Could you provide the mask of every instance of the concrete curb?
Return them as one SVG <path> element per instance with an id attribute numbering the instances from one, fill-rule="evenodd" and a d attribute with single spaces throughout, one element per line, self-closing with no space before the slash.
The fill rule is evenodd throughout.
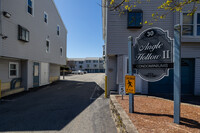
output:
<path id="1" fill-rule="evenodd" d="M 117 101 L 117 100 L 114 95 L 110 95 L 110 104 L 111 114 L 115 122 L 117 129 L 119 133 L 138 133 L 137 129 L 135 127 L 132 122 L 129 118 L 128 116 L 121 106 Z"/>
<path id="2" fill-rule="evenodd" d="M 19 93 L 25 91 L 25 89 L 23 88 L 19 88 L 17 89 L 9 90 L 1 92 L 1 98 L 11 95 Z"/>

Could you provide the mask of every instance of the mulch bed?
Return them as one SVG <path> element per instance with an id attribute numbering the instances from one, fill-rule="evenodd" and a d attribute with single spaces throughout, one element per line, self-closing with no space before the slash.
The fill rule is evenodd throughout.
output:
<path id="1" fill-rule="evenodd" d="M 137 129 L 139 133 L 200 133 L 200 106 L 194 106 L 186 104 L 181 104 L 181 118 L 180 125 L 173 123 L 173 101 L 171 101 L 154 97 L 142 96 L 135 96 L 134 99 L 135 104 L 134 107 L 134 113 L 129 113 L 129 98 L 128 96 L 124 96 L 124 100 L 121 99 L 121 96 L 116 96 L 116 98 L 130 118 L 133 123 Z"/>

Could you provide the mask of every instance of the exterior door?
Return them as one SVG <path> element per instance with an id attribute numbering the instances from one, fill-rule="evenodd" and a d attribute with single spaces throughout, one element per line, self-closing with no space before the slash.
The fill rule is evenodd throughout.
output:
<path id="1" fill-rule="evenodd" d="M 39 63 L 34 62 L 33 67 L 33 87 L 38 87 L 39 85 Z"/>
<path id="2" fill-rule="evenodd" d="M 193 95 L 194 93 L 194 70 L 195 60 L 193 59 L 182 59 L 181 64 L 181 94 L 188 95 Z M 155 82 L 149 83 L 149 94 L 173 94 L 173 78 L 174 74 L 173 70 L 171 70 L 169 71 L 169 75 L 168 77 L 164 77 L 162 80 Z"/>

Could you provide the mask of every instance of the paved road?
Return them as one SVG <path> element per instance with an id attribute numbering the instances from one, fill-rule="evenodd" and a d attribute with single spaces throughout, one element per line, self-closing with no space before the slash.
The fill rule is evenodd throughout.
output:
<path id="1" fill-rule="evenodd" d="M 104 74 L 88 74 L 84 75 L 80 75 L 66 76 L 64 80 L 55 83 L 48 86 L 43 87 L 13 96 L 8 97 L 0 101 L 0 132 L 9 132 L 29 133 L 31 132 L 36 133 L 53 133 L 57 132 L 62 133 L 116 133 L 117 131 L 115 127 L 114 123 L 111 117 L 109 107 L 109 99 L 104 99 L 103 94 L 104 93 L 103 86 L 103 80 Z"/>

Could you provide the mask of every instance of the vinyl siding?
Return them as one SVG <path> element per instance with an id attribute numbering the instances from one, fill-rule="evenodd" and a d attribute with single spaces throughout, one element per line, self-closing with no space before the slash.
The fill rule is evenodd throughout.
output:
<path id="1" fill-rule="evenodd" d="M 2 33 L 9 37 L 2 41 L 2 53 L 0 53 L 0 56 L 4 56 L 9 57 L 25 59 L 51 63 L 64 65 L 66 62 L 66 40 L 67 32 L 63 23 L 58 13 L 52 0 L 34 0 L 34 16 L 30 15 L 27 11 L 27 0 L 2 0 L 2 10 L 10 13 L 12 17 L 8 18 L 2 17 Z M 29 34 L 30 38 L 29 42 L 26 43 L 18 40 L 18 24 L 25 28 L 29 30 Z M 50 40 L 50 53 L 46 53 L 46 39 Z M 48 13 L 48 25 L 44 21 L 44 11 Z M 57 36 L 57 25 L 60 25 L 60 34 L 61 35 Z M 63 57 L 60 56 L 60 47 L 64 48 L 63 49 Z"/>
<path id="2" fill-rule="evenodd" d="M 60 66 L 55 64 L 50 64 L 50 72 L 49 76 L 52 77 L 59 77 L 60 75 Z"/>
<path id="3" fill-rule="evenodd" d="M 9 62 L 10 62 L 18 63 L 18 78 L 21 78 L 21 61 L 19 60 L 5 59 L 1 59 L 0 57 L 0 79 L 2 83 L 9 82 L 14 78 L 10 78 L 9 75 Z"/>
<path id="4" fill-rule="evenodd" d="M 124 76 L 124 69 L 123 65 L 124 65 L 123 55 L 118 55 L 117 58 L 117 84 L 121 84 L 125 82 L 123 81 L 124 79 L 123 74 Z"/>
<path id="5" fill-rule="evenodd" d="M 182 53 L 182 58 L 195 58 L 200 57 L 200 42 L 198 43 L 182 43 L 182 47 L 181 50 L 182 48 L 181 55 Z"/>
<path id="6" fill-rule="evenodd" d="M 133 40 L 135 43 L 135 38 L 138 37 L 141 32 L 148 28 L 153 27 L 160 27 L 164 29 L 169 31 L 170 37 L 173 37 L 173 14 L 169 14 L 166 18 L 167 19 L 160 20 L 156 22 L 152 23 L 154 24 L 150 26 L 148 25 L 142 25 L 144 26 L 140 29 L 127 29 L 127 13 L 124 14 L 120 16 L 118 12 L 110 11 L 108 11 L 107 26 L 107 53 L 108 55 L 123 54 L 127 54 L 128 52 L 128 46 L 127 48 L 128 42 L 128 38 L 129 36 L 133 36 Z M 155 9 L 164 1 L 163 0 L 159 1 L 153 1 L 149 2 L 143 1 L 142 4 L 138 4 L 137 7 L 137 9 L 142 9 L 143 11 L 143 22 L 151 20 L 152 13 L 154 13 L 156 12 L 151 9 Z"/>

